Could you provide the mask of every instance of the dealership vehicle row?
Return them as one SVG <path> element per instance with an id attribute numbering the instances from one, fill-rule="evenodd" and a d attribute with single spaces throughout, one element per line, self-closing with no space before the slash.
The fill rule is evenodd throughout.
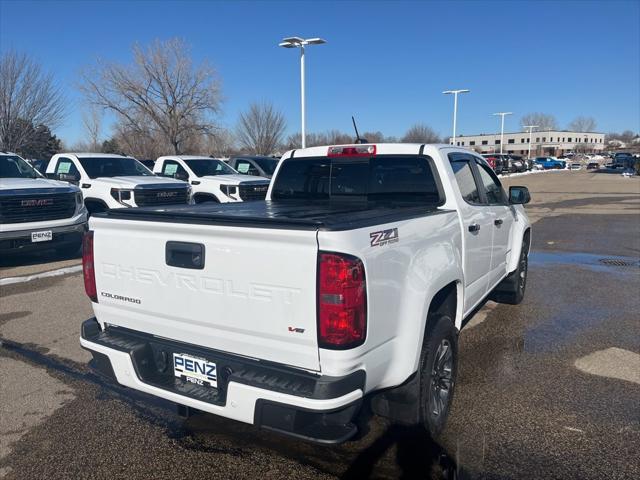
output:
<path id="1" fill-rule="evenodd" d="M 193 155 L 165 155 L 155 160 L 138 160 L 130 156 L 100 153 L 63 153 L 54 155 L 49 161 L 26 161 L 13 153 L 0 151 L 0 203 L 8 216 L 0 227 L 0 251 L 9 255 L 52 248 L 71 252 L 78 251 L 82 232 L 86 229 L 86 220 L 89 215 L 117 208 L 142 207 L 212 202 L 217 203 L 231 203 L 265 199 L 271 179 L 279 162 L 279 158 L 251 155 L 243 155 L 225 159 Z M 494 153 L 482 155 L 497 175 L 549 169 L 606 169 L 616 171 L 629 171 L 638 160 L 631 153 L 580 155 L 569 152 L 560 158 L 550 157 L 525 158 L 519 155 Z M 64 188 L 68 194 L 76 194 L 76 208 L 71 212 L 70 195 L 64 196 Z M 610 161 L 605 165 L 600 161 Z"/>

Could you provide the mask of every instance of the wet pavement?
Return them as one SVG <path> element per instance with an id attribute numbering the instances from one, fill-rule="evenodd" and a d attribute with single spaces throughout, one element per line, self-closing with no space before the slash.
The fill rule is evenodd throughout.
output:
<path id="1" fill-rule="evenodd" d="M 556 172 L 515 178 L 504 183 L 529 185 L 534 200 L 528 209 L 535 224 L 526 299 L 519 307 L 488 302 L 463 329 L 460 339 L 459 377 L 449 424 L 437 444 L 420 430 L 390 425 L 386 420 L 364 413 L 360 438 L 338 447 L 320 447 L 210 415 L 197 415 L 186 420 L 176 415 L 172 404 L 105 382 L 85 366 L 88 356 L 77 344 L 79 325 L 92 312 L 83 292 L 81 275 L 75 274 L 0 287 L 0 466 L 0 477 L 25 479 L 58 478 L 388 478 L 560 478 L 565 479 L 640 478 L 640 180 L 582 173 Z M 12 275 L 21 275 L 19 267 L 12 267 Z"/>

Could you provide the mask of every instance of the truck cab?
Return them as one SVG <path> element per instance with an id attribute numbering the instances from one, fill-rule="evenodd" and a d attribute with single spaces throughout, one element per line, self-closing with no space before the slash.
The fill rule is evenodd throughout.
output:
<path id="1" fill-rule="evenodd" d="M 9 152 L 0 152 L 0 256 L 31 252 L 40 250 L 55 249 L 64 254 L 72 254 L 79 250 L 83 235 L 87 228 L 87 211 L 84 205 L 82 195 L 78 187 L 64 182 L 47 179 L 17 154 Z"/>
<path id="2" fill-rule="evenodd" d="M 167 178 L 159 178 L 135 158 L 121 155 L 97 153 L 61 153 L 53 156 L 46 169 L 47 178 L 60 180 L 79 186 L 84 198 L 85 204 L 90 214 L 102 212 L 109 209 L 148 206 L 160 206 L 190 203 L 190 187 L 183 181 Z"/>
<path id="3" fill-rule="evenodd" d="M 193 199 L 195 203 L 204 203 L 208 202 L 221 203 L 230 203 L 265 199 L 269 184 L 269 179 L 263 177 L 242 175 L 223 161 L 212 157 L 183 155 L 159 157 L 155 162 L 154 171 L 159 176 L 187 181 L 193 190 Z"/>

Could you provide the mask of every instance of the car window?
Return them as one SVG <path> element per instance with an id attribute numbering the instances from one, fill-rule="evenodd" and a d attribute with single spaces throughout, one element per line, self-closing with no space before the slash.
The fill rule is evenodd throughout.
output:
<path id="1" fill-rule="evenodd" d="M 174 178 L 177 175 L 185 177 L 188 177 L 188 173 L 177 161 L 171 160 L 166 160 L 163 165 L 162 171 L 162 175 L 168 177 Z"/>
<path id="2" fill-rule="evenodd" d="M 278 164 L 279 160 L 271 158 L 263 157 L 265 158 L 256 158 L 255 161 L 262 169 L 266 173 L 269 175 L 273 175 Z"/>
<path id="3" fill-rule="evenodd" d="M 500 183 L 491 170 L 482 162 L 476 161 L 482 185 L 489 204 L 505 204 L 505 197 L 504 192 Z"/>
<path id="4" fill-rule="evenodd" d="M 71 159 L 64 157 L 59 157 L 55 172 L 56 175 L 63 174 L 74 175 L 72 176 L 80 177 L 80 174 L 76 166 Z"/>
<path id="5" fill-rule="evenodd" d="M 185 160 L 186 165 L 190 168 L 197 177 L 236 174 L 236 171 L 221 160 L 210 158 L 205 158 L 201 159 L 197 159 Z"/>
<path id="6" fill-rule="evenodd" d="M 239 159 L 236 161 L 235 168 L 239 173 L 248 175 L 259 176 L 260 174 L 257 168 L 248 160 Z"/>
<path id="7" fill-rule="evenodd" d="M 466 202 L 472 204 L 480 204 L 481 200 L 478 187 L 475 180 L 471 166 L 469 157 L 464 154 L 450 154 L 449 157 L 456 181 L 460 190 L 461 195 Z"/>
<path id="8" fill-rule="evenodd" d="M 347 158 L 331 158 L 323 157 L 285 160 L 273 185 L 271 196 L 273 200 L 296 199 L 311 199 L 336 201 L 345 200 L 358 200 L 382 202 L 440 203 L 441 197 L 437 182 L 429 161 L 425 158 L 413 156 L 397 156 L 383 156 Z"/>
<path id="9" fill-rule="evenodd" d="M 146 167 L 135 159 L 128 157 L 78 157 L 80 164 L 90 178 L 93 179 L 103 177 L 130 176 L 153 176 L 153 173 Z"/>
<path id="10" fill-rule="evenodd" d="M 41 176 L 35 169 L 24 160 L 17 156 L 2 155 L 0 158 L 0 178 L 40 178 Z"/>

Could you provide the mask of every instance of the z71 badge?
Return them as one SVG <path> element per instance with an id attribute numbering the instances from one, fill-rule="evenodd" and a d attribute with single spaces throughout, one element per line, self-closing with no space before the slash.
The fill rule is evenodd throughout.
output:
<path id="1" fill-rule="evenodd" d="M 389 229 L 373 232 L 370 233 L 371 243 L 371 247 L 379 246 L 383 246 L 389 244 L 398 242 L 399 240 L 398 228 Z"/>

